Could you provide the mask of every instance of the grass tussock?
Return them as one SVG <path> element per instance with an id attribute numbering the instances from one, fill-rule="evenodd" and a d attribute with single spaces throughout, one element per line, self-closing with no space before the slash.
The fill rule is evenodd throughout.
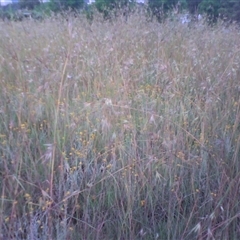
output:
<path id="1" fill-rule="evenodd" d="M 173 21 L 167 21 L 163 24 L 145 21 L 139 13 L 125 21 L 120 18 L 112 22 L 105 22 L 96 17 L 90 25 L 83 17 L 69 17 L 67 21 L 60 18 L 46 19 L 42 22 L 27 21 L 11 23 L 0 23 L 0 140 L 0 239 L 117 239 L 122 240 L 133 239 L 240 239 L 240 205 L 239 201 L 240 187 L 240 94 L 240 33 L 232 26 L 226 29 L 221 25 L 210 28 L 200 23 L 190 27 Z"/>

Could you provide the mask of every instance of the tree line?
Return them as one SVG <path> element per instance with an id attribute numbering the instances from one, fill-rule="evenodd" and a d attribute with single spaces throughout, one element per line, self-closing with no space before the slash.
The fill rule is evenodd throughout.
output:
<path id="1" fill-rule="evenodd" d="M 240 0 L 148 0 L 146 5 L 142 3 L 139 3 L 135 0 L 95 0 L 95 3 L 89 4 L 89 0 L 50 0 L 50 2 L 42 4 L 40 0 L 20 0 L 18 7 L 27 9 L 26 8 L 31 10 L 36 9 L 43 9 L 54 12 L 57 12 L 71 9 L 71 11 L 84 11 L 90 14 L 92 9 L 96 9 L 103 14 L 105 18 L 110 18 L 113 12 L 117 12 L 120 10 L 126 15 L 132 11 L 136 5 L 139 6 L 141 5 L 147 9 L 149 14 L 153 17 L 157 18 L 158 21 L 161 21 L 167 17 L 170 12 L 175 11 L 179 12 L 186 11 L 193 15 L 202 14 L 206 15 L 208 20 L 211 22 L 216 22 L 220 18 L 229 21 L 235 21 L 240 22 Z"/>

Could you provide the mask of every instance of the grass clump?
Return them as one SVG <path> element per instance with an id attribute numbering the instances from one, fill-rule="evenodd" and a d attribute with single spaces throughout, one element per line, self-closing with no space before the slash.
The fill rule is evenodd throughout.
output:
<path id="1" fill-rule="evenodd" d="M 0 120 L 0 192 L 0 226 L 1 238 L 10 239 L 182 239 L 236 239 L 240 238 L 239 211 L 239 196 L 240 100 L 239 96 L 240 62 L 240 34 L 233 25 L 227 28 L 220 25 L 211 28 L 199 23 L 191 27 L 167 20 L 164 24 L 145 21 L 141 14 L 136 14 L 125 20 L 119 18 L 110 23 L 96 17 L 90 24 L 82 17 L 68 17 L 67 21 L 57 17 L 38 22 L 31 20 L 12 23 L 1 23 L 0 56 Z"/>

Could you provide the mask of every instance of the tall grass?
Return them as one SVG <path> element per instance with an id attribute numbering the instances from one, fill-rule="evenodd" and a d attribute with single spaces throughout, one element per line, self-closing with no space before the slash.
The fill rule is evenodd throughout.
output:
<path id="1" fill-rule="evenodd" d="M 240 235 L 240 84 L 240 34 L 233 25 L 227 28 L 221 25 L 210 28 L 200 23 L 190 27 L 173 21 L 167 21 L 163 24 L 145 21 L 141 14 L 135 14 L 126 21 L 120 18 L 112 22 L 105 22 L 96 17 L 90 25 L 83 17 L 70 17 L 66 20 L 59 18 L 46 19 L 42 22 L 27 21 L 4 24 L 0 22 L 0 120 L 0 192 L 0 239 L 117 239 L 121 240 L 140 239 L 239 239 Z"/>

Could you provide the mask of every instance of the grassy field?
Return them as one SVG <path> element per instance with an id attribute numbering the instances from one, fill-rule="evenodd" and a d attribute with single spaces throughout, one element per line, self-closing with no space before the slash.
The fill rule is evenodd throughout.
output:
<path id="1" fill-rule="evenodd" d="M 86 240 L 127 240 L 150 239 L 171 240 L 240 239 L 240 32 L 233 26 L 226 28 L 220 24 L 212 28 L 200 23 L 190 26 L 171 21 L 161 24 L 145 21 L 142 16 L 135 14 L 126 21 L 120 18 L 111 23 L 97 18 L 90 24 L 83 17 L 63 19 L 57 17 L 38 22 L 31 20 L 20 22 L 0 23 L 0 196 L 0 239 L 61 240 L 67 239 Z"/>

